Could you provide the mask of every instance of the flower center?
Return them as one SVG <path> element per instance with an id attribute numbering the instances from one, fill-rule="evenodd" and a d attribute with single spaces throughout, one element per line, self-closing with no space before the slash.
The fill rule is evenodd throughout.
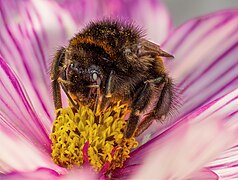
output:
<path id="1" fill-rule="evenodd" d="M 87 106 L 80 106 L 80 109 L 75 113 L 70 107 L 57 110 L 61 113 L 54 122 L 53 125 L 53 130 L 50 136 L 52 143 L 52 158 L 55 163 L 63 167 L 70 169 L 76 166 L 80 167 L 84 164 L 89 164 L 97 171 L 104 171 L 103 174 L 118 167 L 122 167 L 124 162 L 129 156 L 130 150 L 138 146 L 138 144 L 134 137 L 126 139 L 123 134 L 126 128 L 126 122 L 124 119 L 125 115 L 129 112 L 127 107 L 128 106 L 119 102 L 100 113 L 95 113 Z"/>

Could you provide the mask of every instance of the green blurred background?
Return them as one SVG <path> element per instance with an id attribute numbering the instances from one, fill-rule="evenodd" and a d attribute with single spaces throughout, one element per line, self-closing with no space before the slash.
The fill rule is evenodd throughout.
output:
<path id="1" fill-rule="evenodd" d="M 167 6 L 173 18 L 173 21 L 175 25 L 179 25 L 187 20 L 200 15 L 207 14 L 207 13 L 226 8 L 237 8 L 238 10 L 238 0 L 162 0 Z"/>

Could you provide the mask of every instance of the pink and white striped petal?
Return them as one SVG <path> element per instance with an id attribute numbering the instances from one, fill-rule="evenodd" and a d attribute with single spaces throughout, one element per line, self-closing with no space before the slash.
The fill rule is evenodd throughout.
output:
<path id="1" fill-rule="evenodd" d="M 48 168 L 38 168 L 38 169 L 31 171 L 22 171 L 24 172 L 15 171 L 1 176 L 1 173 L 0 175 L 0 179 L 5 180 L 33 180 L 31 179 L 38 180 L 46 179 L 59 180 L 87 180 L 100 179 L 94 174 L 96 173 L 91 172 L 87 169 L 82 169 L 74 170 L 67 172 L 68 173 L 64 175 L 60 174 L 53 170 Z"/>
<path id="2" fill-rule="evenodd" d="M 135 165 L 130 165 L 126 167 L 119 169 L 118 169 L 111 174 L 112 178 L 119 179 L 132 179 L 133 175 L 135 176 L 139 171 L 140 170 L 142 170 L 143 165 L 141 164 L 133 164 Z M 218 175 L 212 171 L 208 168 L 203 168 L 197 172 L 194 173 L 187 177 L 186 179 L 214 179 L 212 180 L 218 179 Z M 152 173 L 155 174 L 156 174 L 158 170 L 155 172 Z M 141 179 L 139 176 L 138 179 Z M 134 178 L 135 180 L 135 177 Z"/>
<path id="3" fill-rule="evenodd" d="M 209 169 L 208 168 L 204 168 L 202 169 L 197 172 L 196 172 L 186 178 L 189 180 L 196 180 L 194 179 L 199 180 L 200 178 L 200 180 L 204 179 L 211 180 L 217 180 L 219 179 L 218 175 Z"/>
<path id="4" fill-rule="evenodd" d="M 238 169 L 238 147 L 237 145 L 233 147 L 232 148 L 227 150 L 220 155 L 216 160 L 208 164 L 208 167 L 218 174 L 220 178 L 225 179 L 233 179 L 238 178 L 238 173 L 237 175 Z M 237 142 L 236 144 L 238 144 Z"/>
<path id="5" fill-rule="evenodd" d="M 33 144 L 46 150 L 49 152 L 50 150 L 50 141 L 48 136 L 51 129 L 50 119 L 40 119 L 36 112 L 39 109 L 34 109 L 27 93 L 24 88 L 26 88 L 12 70 L 0 56 L 0 74 L 1 78 L 0 83 L 0 105 L 1 109 L 0 114 L 0 125 L 1 129 L 8 129 L 11 133 L 16 135 L 21 136 L 29 140 Z"/>
<path id="6" fill-rule="evenodd" d="M 51 158 L 50 153 L 43 151 L 36 145 L 31 142 L 27 141 L 28 140 L 24 137 L 18 136 L 20 135 L 15 132 L 15 134 L 14 134 L 6 129 L 3 129 L 1 126 L 0 131 L 1 148 L 0 159 L 1 159 L 0 164 L 0 172 L 4 174 L 7 174 L 16 171 L 34 171 L 34 170 L 42 167 L 47 168 L 53 169 L 60 174 L 64 174 L 68 171 L 67 170 L 58 166 L 53 162 Z"/>
<path id="7" fill-rule="evenodd" d="M 10 173 L 2 175 L 0 175 L 0 179 L 5 180 L 30 180 L 35 179 L 33 180 L 50 179 L 60 179 L 60 175 L 58 173 L 51 169 L 45 168 L 38 168 L 38 169 L 30 171 L 14 171 Z"/>
<path id="8" fill-rule="evenodd" d="M 0 20 L 1 28 L 0 39 L 1 43 L 0 50 L 0 54 L 16 73 L 20 77 L 28 92 L 29 97 L 32 101 L 32 106 L 38 110 L 37 114 L 43 118 L 48 118 L 52 119 L 54 114 L 53 102 L 48 100 L 51 99 L 51 93 L 49 93 L 50 86 L 49 71 L 50 63 L 57 48 L 65 43 L 68 37 L 71 37 L 75 31 L 75 25 L 69 14 L 60 8 L 57 4 L 52 1 L 42 1 L 34 0 L 18 1 L 11 0 L 7 1 L 0 1 Z"/>
<path id="9" fill-rule="evenodd" d="M 237 88 L 238 80 L 238 23 L 237 25 L 238 17 L 238 10 L 228 10 L 215 13 L 209 15 L 197 18 L 186 23 L 179 28 L 167 39 L 163 45 L 164 48 L 175 56 L 175 59 L 168 62 L 168 65 L 171 76 L 173 76 L 181 91 L 183 102 L 179 117 L 181 117 L 186 114 L 193 111 L 197 108 Z"/>
<path id="10" fill-rule="evenodd" d="M 144 164 L 136 177 L 144 179 L 156 178 L 157 179 L 182 179 L 188 177 L 194 173 L 198 172 L 202 167 L 216 158 L 220 154 L 227 149 L 233 146 L 237 142 L 238 134 L 238 114 L 237 110 L 238 104 L 238 88 L 230 93 L 220 98 L 215 100 L 191 113 L 179 121 L 167 130 L 144 145 L 140 147 L 131 153 L 131 158 L 127 160 L 126 165 L 139 164 Z M 150 154 L 148 158 L 143 158 Z"/>
<path id="11" fill-rule="evenodd" d="M 63 0 L 58 2 L 61 6 L 61 7 L 69 12 L 75 20 L 79 26 L 81 28 L 90 21 L 104 18 L 119 19 L 125 20 L 131 22 L 131 21 L 140 27 L 142 27 L 148 35 L 148 38 L 155 42 L 160 43 L 166 38 L 169 32 L 173 29 L 169 13 L 164 5 L 158 0 L 149 0 L 145 1 L 139 0 L 129 0 L 125 1 L 117 0 L 108 0 L 96 1 L 92 0 L 82 1 L 67 0 Z"/>

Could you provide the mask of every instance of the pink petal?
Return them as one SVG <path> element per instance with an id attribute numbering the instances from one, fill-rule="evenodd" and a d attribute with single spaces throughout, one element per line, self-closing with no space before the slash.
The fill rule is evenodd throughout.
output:
<path id="1" fill-rule="evenodd" d="M 61 175 L 59 174 L 55 171 L 51 169 L 47 168 L 39 168 L 33 171 L 27 171 L 21 172 L 17 171 L 4 175 L 0 175 L 0 178 L 3 179 L 12 180 L 10 179 L 16 180 L 14 179 L 21 180 L 33 180 L 31 179 L 37 180 L 48 179 L 67 180 L 80 180 L 99 179 L 93 173 L 88 171 L 87 169 L 73 170 L 72 171 L 65 175 Z"/>
<path id="2" fill-rule="evenodd" d="M 50 179 L 59 179 L 59 174 L 53 170 L 45 168 L 40 168 L 34 171 L 22 172 L 20 172 L 16 171 L 5 175 L 0 175 L 1 180 L 2 179 L 13 180 L 30 180 L 35 179 L 33 180 Z"/>
<path id="3" fill-rule="evenodd" d="M 75 169 L 74 169 L 70 171 L 66 175 L 61 177 L 60 180 L 95 180 L 100 178 L 98 176 L 97 173 L 94 173 L 96 172 L 88 168 L 83 167 L 85 168 Z"/>
<path id="4" fill-rule="evenodd" d="M 110 1 L 112 0 L 92 1 L 94 0 L 81 1 L 67 0 L 59 1 L 59 3 L 63 9 L 68 10 L 77 23 L 79 24 L 80 28 L 89 22 L 89 21 L 101 19 L 107 17 L 119 19 L 128 20 L 134 22 L 145 30 L 149 38 L 154 41 L 159 43 L 163 41 L 168 34 L 172 29 L 170 17 L 168 12 L 164 5 L 160 1 L 156 0 L 140 1 L 142 0 L 129 0 L 125 1 L 117 0 Z"/>
<path id="5" fill-rule="evenodd" d="M 113 178 L 118 179 L 116 178 L 123 179 L 131 179 L 133 175 L 134 174 L 138 173 L 138 171 L 141 167 L 143 165 L 136 164 L 134 165 L 130 165 L 126 167 L 122 168 L 117 168 L 119 169 L 114 170 L 111 176 Z M 194 173 L 188 177 L 186 178 L 189 179 L 208 179 L 212 180 L 213 179 L 218 179 L 218 175 L 209 169 L 208 168 L 204 168 L 199 171 Z"/>
<path id="6" fill-rule="evenodd" d="M 238 147 L 237 145 L 229 149 L 224 152 L 215 160 L 208 164 L 208 167 L 218 174 L 220 178 L 227 179 L 238 178 Z"/>
<path id="7" fill-rule="evenodd" d="M 4 129 L 9 129 L 13 134 L 17 134 L 27 139 L 38 146 L 50 152 L 50 141 L 48 136 L 51 128 L 50 121 L 49 119 L 40 119 L 36 112 L 32 106 L 31 102 L 22 84 L 16 75 L 0 56 L 0 74 L 1 78 L 0 83 L 0 105 L 1 109 L 0 114 L 0 127 Z"/>
<path id="8" fill-rule="evenodd" d="M 44 119 L 48 118 L 53 119 L 54 111 L 51 94 L 49 92 L 50 87 L 49 68 L 52 57 L 57 48 L 65 42 L 70 35 L 70 38 L 75 31 L 75 25 L 69 15 L 52 1 L 33 1 L 35 0 L 21 1 L 10 0 L 8 1 L 0 1 L 0 18 L 1 30 L 0 37 L 1 43 L 0 50 L 0 54 L 16 73 L 20 77 L 28 92 L 29 98 L 32 99 L 32 104 L 34 108 L 38 110 L 37 114 Z"/>
<path id="9" fill-rule="evenodd" d="M 216 158 L 223 151 L 232 146 L 237 142 L 238 134 L 238 122 L 237 124 L 238 116 L 237 112 L 238 102 L 238 88 L 230 93 L 198 109 L 179 121 L 166 131 L 144 145 L 140 147 L 131 154 L 131 158 L 126 163 L 126 165 L 145 163 L 135 178 L 148 179 L 152 178 L 161 179 L 183 179 L 196 172 L 209 162 Z M 150 155 L 148 158 L 144 159 L 149 153 Z"/>
<path id="10" fill-rule="evenodd" d="M 111 177 L 117 179 L 117 178 L 120 179 L 131 179 L 134 173 L 135 174 L 137 173 L 139 168 L 141 168 L 141 165 L 137 164 L 133 165 L 130 165 L 126 167 L 115 169 L 112 173 Z"/>
<path id="11" fill-rule="evenodd" d="M 206 168 L 205 168 L 201 170 L 200 171 L 193 174 L 186 178 L 187 179 L 191 180 L 196 179 L 198 180 L 199 179 L 203 180 L 202 179 L 216 180 L 220 178 L 216 175 L 218 174 L 216 174 L 210 170 Z"/>
<path id="12" fill-rule="evenodd" d="M 229 10 L 215 13 L 194 19 L 186 23 L 176 30 L 166 41 L 163 45 L 163 48 L 174 55 L 176 59 L 167 62 L 169 67 L 170 75 L 174 77 L 175 82 L 177 82 L 178 86 L 181 90 L 182 97 L 182 107 L 179 116 L 180 117 L 213 100 L 237 88 L 238 78 L 238 33 L 238 27 L 237 23 L 238 19 L 238 10 Z"/>
<path id="13" fill-rule="evenodd" d="M 61 174 L 65 174 L 66 170 L 65 169 L 58 166 L 53 162 L 49 153 L 42 151 L 35 145 L 31 142 L 30 142 L 26 139 L 6 130 L 7 129 L 0 128 L 1 151 L 0 158 L 1 159 L 0 164 L 0 172 L 4 174 L 6 174 L 15 171 L 32 171 L 38 168 L 43 167 L 53 169 L 59 173 Z"/>

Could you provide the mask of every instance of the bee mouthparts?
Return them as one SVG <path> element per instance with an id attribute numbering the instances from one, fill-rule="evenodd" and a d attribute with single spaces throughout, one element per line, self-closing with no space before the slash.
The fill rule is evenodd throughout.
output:
<path id="1" fill-rule="evenodd" d="M 93 88 L 99 88 L 99 85 L 89 85 L 86 87 Z"/>

